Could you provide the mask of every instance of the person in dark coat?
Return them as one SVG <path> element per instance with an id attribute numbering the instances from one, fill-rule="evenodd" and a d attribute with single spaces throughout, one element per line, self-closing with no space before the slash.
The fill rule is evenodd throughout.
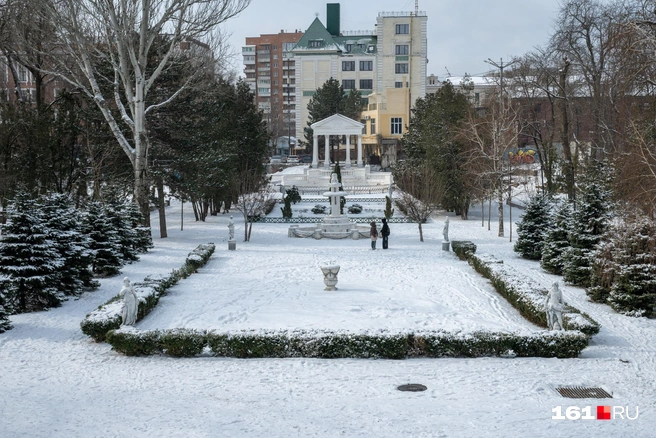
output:
<path id="1" fill-rule="evenodd" d="M 372 250 L 376 250 L 376 241 L 378 237 L 378 233 L 375 222 L 371 222 L 370 224 L 371 226 L 370 230 L 371 244 Z"/>
<path id="2" fill-rule="evenodd" d="M 382 245 L 383 249 L 388 249 L 388 238 L 390 234 L 390 229 L 385 218 L 383 218 L 382 221 L 383 225 L 381 229 L 382 241 Z"/>

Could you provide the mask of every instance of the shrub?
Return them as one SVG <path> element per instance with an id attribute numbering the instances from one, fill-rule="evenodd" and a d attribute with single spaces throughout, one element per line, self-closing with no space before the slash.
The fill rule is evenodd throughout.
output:
<path id="1" fill-rule="evenodd" d="M 287 219 L 292 218 L 292 214 L 293 215 L 291 206 L 292 202 L 291 198 L 289 195 L 284 198 L 283 203 L 284 201 L 284 206 L 285 207 L 281 208 L 282 213 L 282 217 Z"/>
<path id="2" fill-rule="evenodd" d="M 287 197 L 289 197 L 291 202 L 294 204 L 300 203 L 302 200 L 301 196 L 297 187 L 295 186 L 294 186 L 290 189 L 286 190 Z"/>
<path id="3" fill-rule="evenodd" d="M 324 205 L 318 204 L 313 208 L 310 210 L 315 214 L 326 214 L 327 212 L 327 207 Z"/>
<path id="4" fill-rule="evenodd" d="M 469 241 L 451 241 L 451 245 L 454 252 L 461 260 L 467 260 L 470 254 L 475 254 L 477 247 L 473 242 Z"/>
<path id="5" fill-rule="evenodd" d="M 386 219 L 390 219 L 393 215 L 394 213 L 394 209 L 392 208 L 393 202 L 392 204 L 392 199 L 388 196 L 385 197 L 386 203 L 385 209 L 384 211 L 384 215 Z"/>
<path id="6" fill-rule="evenodd" d="M 196 330 L 176 329 L 159 333 L 158 345 L 161 352 L 174 357 L 192 357 L 201 354 L 204 348 L 207 344 L 206 332 Z"/>
<path id="7" fill-rule="evenodd" d="M 357 204 L 352 204 L 354 205 L 349 206 L 347 210 L 349 214 L 359 214 L 362 212 L 363 208 L 361 205 Z"/>

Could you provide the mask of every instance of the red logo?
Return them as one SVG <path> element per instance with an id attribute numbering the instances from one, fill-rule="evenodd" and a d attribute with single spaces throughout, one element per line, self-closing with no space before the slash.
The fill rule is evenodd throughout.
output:
<path id="1" fill-rule="evenodd" d="M 597 406 L 597 420 L 611 420 L 611 406 Z"/>

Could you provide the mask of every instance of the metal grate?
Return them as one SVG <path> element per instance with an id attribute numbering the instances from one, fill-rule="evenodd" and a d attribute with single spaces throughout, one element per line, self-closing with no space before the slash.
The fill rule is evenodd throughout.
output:
<path id="1" fill-rule="evenodd" d="M 402 391 L 417 392 L 424 391 L 428 388 L 426 386 L 419 384 L 405 384 L 407 385 L 402 385 L 396 388 L 399 390 Z"/>
<path id="2" fill-rule="evenodd" d="M 575 398 L 579 399 L 586 398 L 612 398 L 612 395 L 608 394 L 604 389 L 597 387 L 583 387 L 573 386 L 571 387 L 557 387 L 556 389 L 560 394 L 562 396 L 566 398 Z"/>

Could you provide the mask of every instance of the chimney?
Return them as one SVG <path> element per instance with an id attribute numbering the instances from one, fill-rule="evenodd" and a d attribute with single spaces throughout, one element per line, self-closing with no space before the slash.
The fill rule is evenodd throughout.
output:
<path id="1" fill-rule="evenodd" d="M 340 36 L 340 3 L 327 3 L 327 23 L 326 28 L 332 36 Z"/>

